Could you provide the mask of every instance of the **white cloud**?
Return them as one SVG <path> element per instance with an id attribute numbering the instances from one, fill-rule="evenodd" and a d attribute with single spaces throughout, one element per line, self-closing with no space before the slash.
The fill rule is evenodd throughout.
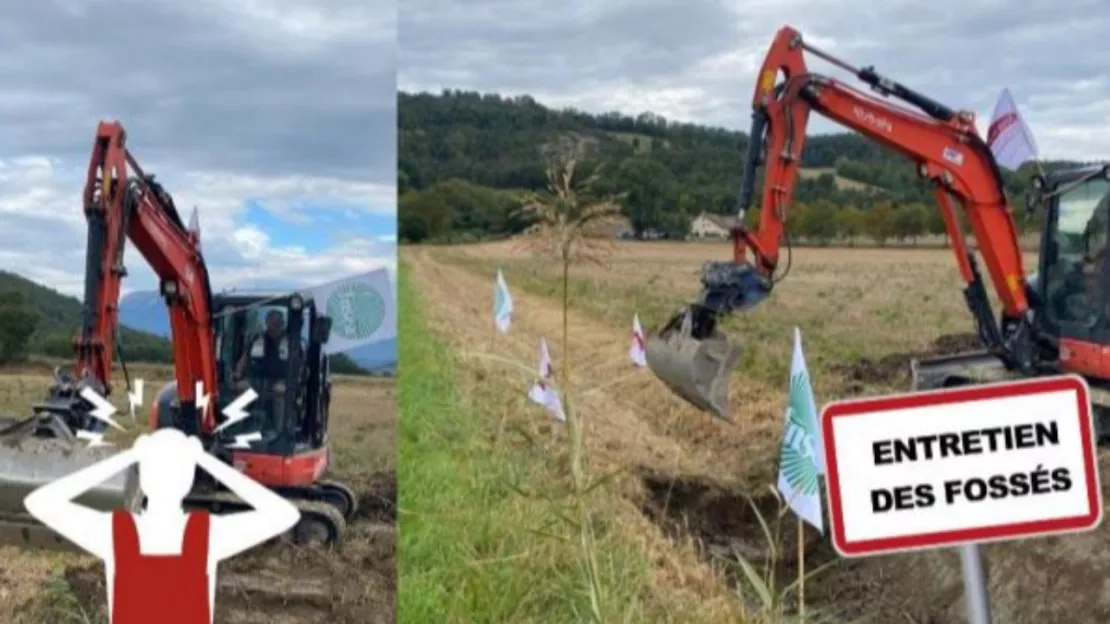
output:
<path id="1" fill-rule="evenodd" d="M 401 48 L 398 84 L 403 91 L 438 91 L 445 88 L 529 95 L 546 104 L 599 112 L 655 112 L 668 118 L 747 130 L 756 72 L 776 31 L 786 23 L 800 30 L 808 42 L 860 67 L 872 65 L 881 73 L 954 108 L 975 111 L 984 126 L 1003 87 L 1009 87 L 1038 140 L 1043 156 L 1051 158 L 1110 159 L 1110 129 L 1103 124 L 1110 110 L 1109 50 L 1110 16 L 1101 0 L 1081 0 L 1063 5 L 1045 0 L 1023 2 L 938 0 L 927 4 L 906 0 L 863 3 L 858 0 L 626 0 L 620 1 L 573 0 L 557 4 L 532 0 L 475 0 L 462 5 L 451 0 L 406 0 L 400 18 Z M 809 69 L 870 90 L 850 75 L 810 55 Z M 812 133 L 843 130 L 813 115 Z"/>
<path id="2" fill-rule="evenodd" d="M 197 0 L 46 1 L 31 3 L 0 3 L 0 169 L 0 267 L 73 295 L 82 295 L 86 227 L 80 199 L 96 122 L 117 117 L 128 130 L 128 145 L 141 165 L 171 193 L 183 219 L 199 206 L 203 248 L 214 288 L 219 289 L 246 281 L 279 281 L 308 285 L 394 261 L 395 243 L 348 231 L 336 233 L 342 241 L 323 252 L 306 252 L 310 245 L 277 244 L 275 235 L 247 222 L 247 202 L 257 202 L 287 227 L 311 223 L 313 216 L 305 207 L 334 206 L 338 212 L 395 215 L 395 84 L 397 5 L 396 0 Z M 157 279 L 132 247 L 126 255 L 125 291 L 156 289 Z"/>
<path id="3" fill-rule="evenodd" d="M 267 233 L 245 222 L 243 198 L 257 198 L 264 204 L 299 201 L 303 197 L 330 197 L 385 203 L 381 198 L 373 199 L 376 189 L 363 183 L 303 178 L 270 179 L 223 173 L 184 172 L 178 185 L 163 180 L 185 220 L 192 206 L 199 206 L 202 246 L 208 264 L 213 287 L 218 290 L 246 280 L 278 278 L 300 284 L 313 284 L 395 261 L 395 241 L 372 240 L 369 236 L 350 235 L 341 243 L 321 253 L 307 252 L 300 246 L 275 247 Z M 0 215 L 5 227 L 0 229 L 0 266 L 74 296 L 82 294 L 86 224 L 80 205 L 83 173 L 46 158 L 25 158 L 0 161 Z M 125 292 L 157 288 L 157 278 L 132 246 L 124 257 L 129 273 L 124 282 Z M 174 194 L 173 188 L 187 189 Z"/>

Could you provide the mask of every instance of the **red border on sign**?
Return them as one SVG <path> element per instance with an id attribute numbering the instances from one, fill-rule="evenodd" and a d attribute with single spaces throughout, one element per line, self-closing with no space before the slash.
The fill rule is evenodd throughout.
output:
<path id="1" fill-rule="evenodd" d="M 1076 375 L 1061 375 L 1008 382 L 831 402 L 822 410 L 821 425 L 826 464 L 826 477 L 833 545 L 842 556 L 854 557 L 956 545 L 966 543 L 1014 539 L 1044 534 L 1055 534 L 1093 529 L 1101 522 L 1102 506 L 1088 387 L 1084 379 Z M 1072 389 L 1076 393 L 1083 444 L 1084 468 L 1087 483 L 1088 513 L 1078 516 L 930 533 L 911 534 L 895 537 L 849 542 L 844 532 L 840 480 L 837 467 L 833 420 L 878 412 L 1038 394 Z"/>

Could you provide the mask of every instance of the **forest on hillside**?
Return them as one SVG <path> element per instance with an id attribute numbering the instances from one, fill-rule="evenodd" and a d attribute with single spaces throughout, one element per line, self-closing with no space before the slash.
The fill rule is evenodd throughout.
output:
<path id="1" fill-rule="evenodd" d="M 0 270 L 0 365 L 21 362 L 33 355 L 55 358 L 69 358 L 73 356 L 73 339 L 81 317 L 82 303 L 74 298 L 10 272 Z M 172 350 L 169 339 L 123 326 L 120 330 L 117 358 L 121 357 L 127 362 L 172 363 Z M 333 372 L 344 374 L 365 374 L 364 370 L 346 355 L 341 353 L 330 356 L 330 365 Z"/>
<path id="2" fill-rule="evenodd" d="M 29 355 L 69 358 L 73 355 L 72 341 L 81 316 L 81 303 L 76 299 L 13 273 L 0 270 L 0 364 L 25 359 Z M 119 339 L 127 360 L 147 362 L 172 362 L 169 341 L 157 336 L 122 326 Z"/>
<path id="3" fill-rule="evenodd" d="M 616 112 L 601 114 L 548 108 L 530 97 L 448 90 L 441 93 L 400 93 L 398 103 L 399 153 L 398 160 L 399 236 L 403 242 L 449 242 L 512 235 L 528 227 L 517 212 L 523 195 L 545 186 L 545 147 L 570 137 L 584 156 L 602 164 L 601 191 L 624 194 L 622 212 L 637 233 L 652 231 L 683 236 L 692 218 L 703 212 L 726 214 L 733 213 L 748 136 L 740 131 L 670 121 L 649 112 L 634 116 Z M 791 218 L 791 233 L 817 241 L 866 236 L 880 242 L 945 231 L 930 188 L 917 177 L 912 164 L 901 156 L 854 133 L 809 136 L 802 157 L 803 173 L 797 184 Z M 1015 213 L 1024 214 L 1025 188 L 1034 167 L 1031 163 L 1018 172 L 1002 171 Z M 1075 163 L 1042 163 L 1046 170 Z M 747 217 L 757 218 L 755 209 Z"/>

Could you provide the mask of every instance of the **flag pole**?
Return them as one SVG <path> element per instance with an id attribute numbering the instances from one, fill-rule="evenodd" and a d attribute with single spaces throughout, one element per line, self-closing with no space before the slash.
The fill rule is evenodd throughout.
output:
<path id="1" fill-rule="evenodd" d="M 798 606 L 799 620 L 804 623 L 805 619 L 805 576 L 804 521 L 799 515 L 796 519 L 797 523 L 797 539 L 798 543 L 797 547 L 798 565 Z"/>

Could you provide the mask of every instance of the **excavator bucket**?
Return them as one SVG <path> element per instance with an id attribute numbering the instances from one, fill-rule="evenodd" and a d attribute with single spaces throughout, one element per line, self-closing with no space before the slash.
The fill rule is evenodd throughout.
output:
<path id="1" fill-rule="evenodd" d="M 719 317 L 737 310 L 750 308 L 765 299 L 772 286 L 747 263 L 725 262 L 709 262 L 702 269 L 702 290 L 697 301 L 675 315 L 660 329 L 649 334 L 645 348 L 649 369 L 674 393 L 695 407 L 725 420 L 732 420 L 728 404 L 730 378 L 739 361 L 742 350 L 717 328 Z"/>
<path id="2" fill-rule="evenodd" d="M 76 546 L 62 538 L 28 514 L 23 502 L 27 495 L 37 488 L 95 463 L 119 450 L 110 446 L 89 448 L 86 442 L 76 439 L 62 420 L 53 414 L 46 413 L 17 421 L 6 419 L 0 420 L 0 544 L 34 548 L 73 550 Z M 120 508 L 137 509 L 141 496 L 138 486 L 137 469 L 133 466 L 76 498 L 77 502 L 93 508 L 106 511 Z"/>
<path id="3" fill-rule="evenodd" d="M 694 338 L 680 327 L 649 335 L 645 345 L 646 358 L 650 371 L 676 394 L 697 408 L 726 420 L 731 420 L 728 408 L 728 395 L 729 379 L 738 362 L 740 351 L 739 347 L 732 344 L 725 335 L 718 333 L 703 339 Z"/>

